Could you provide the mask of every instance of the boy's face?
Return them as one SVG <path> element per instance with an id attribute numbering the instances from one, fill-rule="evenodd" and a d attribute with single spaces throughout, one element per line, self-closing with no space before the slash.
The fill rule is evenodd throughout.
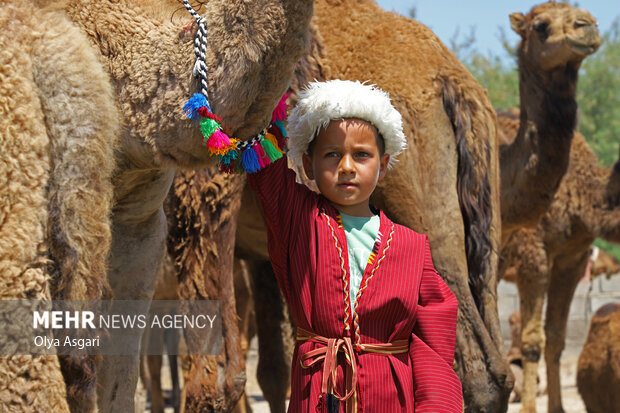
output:
<path id="1" fill-rule="evenodd" d="M 381 155 L 377 142 L 377 131 L 370 123 L 356 119 L 344 119 L 330 122 L 327 128 L 322 129 L 316 138 L 311 156 L 304 154 L 303 159 L 304 170 L 310 179 L 314 179 L 321 193 L 340 211 L 346 214 L 357 216 L 372 216 L 369 206 L 369 199 L 376 186 L 377 182 L 385 176 L 389 159 L 389 154 Z"/>

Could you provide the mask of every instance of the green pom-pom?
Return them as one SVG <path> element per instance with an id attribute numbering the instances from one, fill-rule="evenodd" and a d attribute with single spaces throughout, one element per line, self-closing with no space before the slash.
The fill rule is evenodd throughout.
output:
<path id="1" fill-rule="evenodd" d="M 273 162 L 282 157 L 282 153 L 277 150 L 269 140 L 263 138 L 261 142 L 261 145 L 264 149 L 271 162 Z"/>
<path id="2" fill-rule="evenodd" d="M 206 142 L 209 138 L 216 130 L 220 130 L 221 128 L 217 121 L 214 120 L 209 118 L 203 118 L 200 122 L 200 128 Z"/>

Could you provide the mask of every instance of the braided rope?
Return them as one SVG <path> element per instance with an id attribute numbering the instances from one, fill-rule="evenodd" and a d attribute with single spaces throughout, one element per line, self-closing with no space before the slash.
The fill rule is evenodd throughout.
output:
<path id="1" fill-rule="evenodd" d="M 182 0 L 185 7 L 195 20 L 198 26 L 198 31 L 194 41 L 194 51 L 196 56 L 196 60 L 193 71 L 194 78 L 197 78 L 200 84 L 200 91 L 208 101 L 207 86 L 207 71 L 206 60 L 207 38 L 206 22 L 192 7 L 189 3 L 189 0 Z"/>
<path id="2" fill-rule="evenodd" d="M 359 330 L 359 318 L 357 310 L 359 299 L 363 292 L 367 288 L 369 281 L 373 278 L 374 274 L 381 264 L 385 257 L 386 253 L 390 247 L 394 232 L 394 225 L 392 224 L 390 233 L 384 249 L 376 265 L 371 272 L 364 282 L 364 285 L 358 290 L 354 306 L 354 313 L 353 320 L 355 339 L 355 345 L 358 350 L 364 350 L 364 346 L 361 342 L 361 336 Z M 381 234 L 379 231 L 379 235 Z"/>
<path id="3" fill-rule="evenodd" d="M 333 227 L 330 222 L 330 217 L 322 209 L 322 214 L 326 217 L 328 225 L 331 231 L 331 234 L 334 240 L 335 245 L 339 255 L 340 261 L 340 266 L 342 273 L 342 278 L 344 285 L 344 294 L 345 312 L 345 316 L 344 320 L 345 330 L 350 330 L 349 323 L 349 314 L 350 310 L 349 305 L 349 283 L 347 277 L 347 272 L 344 263 L 344 259 L 342 253 L 342 249 L 339 244 Z"/>

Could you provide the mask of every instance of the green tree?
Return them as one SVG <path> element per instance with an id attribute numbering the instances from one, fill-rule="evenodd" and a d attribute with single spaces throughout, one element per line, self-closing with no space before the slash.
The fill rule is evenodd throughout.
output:
<path id="1" fill-rule="evenodd" d="M 598 156 L 600 164 L 609 167 L 618 159 L 620 138 L 620 19 L 616 19 L 609 30 L 603 34 L 603 43 L 600 50 L 585 60 L 580 71 L 577 99 L 580 110 L 580 122 L 578 128 Z"/>

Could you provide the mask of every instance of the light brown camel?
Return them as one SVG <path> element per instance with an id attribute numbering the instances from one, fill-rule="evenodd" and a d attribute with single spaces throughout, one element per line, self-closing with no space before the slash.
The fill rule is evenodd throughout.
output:
<path id="1" fill-rule="evenodd" d="M 596 157 L 581 134 L 575 133 L 571 149 L 568 170 L 554 197 L 550 208 L 536 228 L 516 230 L 502 247 L 502 270 L 515 265 L 517 283 L 521 299 L 522 333 L 522 347 L 524 371 L 524 385 L 522 401 L 524 411 L 535 411 L 536 378 L 538 362 L 544 347 L 549 397 L 549 412 L 562 412 L 559 362 L 564 343 L 569 308 L 574 291 L 579 281 L 583 276 L 590 257 L 591 243 L 598 237 L 614 242 L 620 242 L 620 175 L 616 167 L 611 169 L 599 166 Z M 547 295 L 547 306 L 544 331 L 542 325 L 542 308 Z"/>
<path id="2" fill-rule="evenodd" d="M 495 298 L 496 283 L 495 274 L 500 233 L 499 212 L 499 176 L 494 115 L 484 92 L 476 81 L 430 30 L 418 22 L 382 10 L 374 2 L 366 0 L 322 1 L 316 3 L 314 20 L 315 36 L 312 51 L 300 64 L 294 86 L 300 88 L 312 79 L 326 80 L 335 78 L 369 80 L 390 93 L 393 102 L 404 118 L 405 132 L 409 139 L 409 149 L 375 192 L 372 202 L 397 222 L 429 235 L 435 265 L 459 299 L 456 367 L 462 381 L 468 411 L 503 411 L 506 406 L 512 378 L 503 356 L 503 345 L 499 328 Z M 264 236 L 259 210 L 244 210 L 249 227 L 240 228 L 237 238 L 239 248 L 264 259 Z M 254 204 L 244 199 L 242 208 Z"/>
<path id="3" fill-rule="evenodd" d="M 180 108 L 198 88 L 191 76 L 194 61 L 193 42 L 195 34 L 182 28 L 191 18 L 179 3 L 170 0 L 162 2 L 153 1 L 68 0 L 64 6 L 66 13 L 87 36 L 112 78 L 124 122 L 117 158 L 118 167 L 113 180 L 115 188 L 115 206 L 112 217 L 113 237 L 108 277 L 116 299 L 150 300 L 153 294 L 158 266 L 164 253 L 166 226 L 162 205 L 178 167 L 193 168 L 209 165 L 210 161 L 197 125 L 185 119 Z M 254 135 L 266 125 L 279 98 L 286 88 L 295 63 L 307 47 L 307 32 L 313 6 L 311 0 L 265 0 L 249 2 L 238 0 L 210 1 L 200 9 L 200 14 L 206 17 L 209 42 L 206 53 L 211 108 L 222 118 L 225 132 L 242 139 Z M 106 356 L 97 374 L 99 410 L 104 411 L 132 411 L 140 358 L 134 356 Z M 222 277 L 232 281 L 232 239 L 229 258 L 225 252 L 218 256 Z M 213 207 L 222 217 L 233 211 L 234 199 Z M 188 383 L 188 395 L 200 406 L 201 386 Z M 208 297 L 198 284 L 197 291 L 183 290 L 183 298 Z M 221 199 L 235 198 L 228 188 L 216 188 Z M 233 403 L 240 391 L 227 393 L 227 403 Z M 232 386 L 239 389 L 244 377 L 238 373 L 239 384 Z M 233 381 L 227 370 L 227 386 Z"/>
<path id="4" fill-rule="evenodd" d="M 577 387 L 587 409 L 588 413 L 603 413 L 620 411 L 620 395 L 618 391 L 620 387 L 620 303 L 610 303 L 601 307 L 592 318 L 588 335 L 578 361 L 577 372 Z"/>
<path id="5" fill-rule="evenodd" d="M 101 298 L 108 290 L 105 274 L 111 236 L 109 217 L 113 191 L 111 180 L 119 121 L 109 77 L 98 60 L 87 39 L 66 17 L 54 2 L 2 0 L 0 6 L 0 182 L 0 300 L 23 300 L 20 310 L 31 314 L 37 304 L 33 300 Z M 68 412 L 67 393 L 74 394 L 75 387 L 65 386 L 57 356 L 20 355 L 0 358 L 0 412 Z M 2 344 L 13 346 L 23 339 L 16 332 L 21 328 L 2 329 Z M 87 357 L 74 360 L 64 358 L 63 367 L 91 368 L 95 359 Z M 21 342 L 22 351 L 30 348 Z"/>
<path id="6" fill-rule="evenodd" d="M 577 120 L 577 105 L 575 99 L 578 69 L 584 58 L 598 49 L 601 42 L 596 20 L 586 11 L 561 3 L 549 2 L 532 8 L 528 14 L 514 13 L 510 15 L 511 28 L 522 38 L 518 48 L 518 60 L 520 103 L 520 122 L 517 134 L 508 136 L 513 143 L 500 147 L 502 240 L 506 239 L 512 231 L 523 226 L 535 226 L 540 218 L 547 210 L 565 172 L 568 164 L 571 141 Z"/>

